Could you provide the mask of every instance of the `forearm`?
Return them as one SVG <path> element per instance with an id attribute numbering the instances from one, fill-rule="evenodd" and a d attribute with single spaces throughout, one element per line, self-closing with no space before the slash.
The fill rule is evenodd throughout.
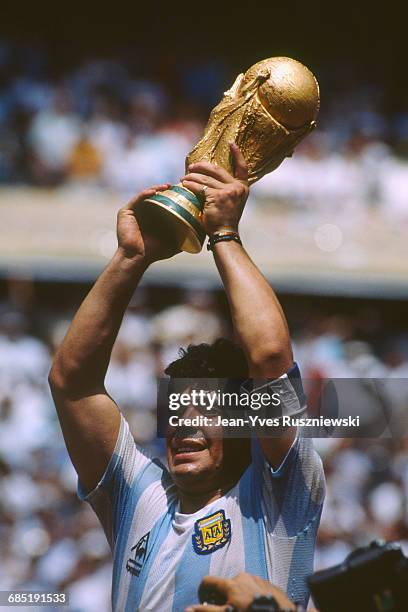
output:
<path id="1" fill-rule="evenodd" d="M 292 364 L 292 351 L 287 323 L 281 307 L 277 298 L 271 287 L 247 254 L 243 247 L 234 241 L 217 243 L 214 248 L 214 258 L 228 298 L 234 330 L 238 341 L 245 352 L 248 360 L 251 376 L 278 377 L 288 370 Z"/>
<path id="2" fill-rule="evenodd" d="M 147 266 L 143 257 L 131 259 L 125 257 L 119 248 L 110 263 L 100 276 L 80 307 L 61 346 L 55 356 L 49 380 L 53 386 L 72 393 L 100 391 L 103 387 L 113 345 L 117 336 L 124 314 L 131 298 Z"/>

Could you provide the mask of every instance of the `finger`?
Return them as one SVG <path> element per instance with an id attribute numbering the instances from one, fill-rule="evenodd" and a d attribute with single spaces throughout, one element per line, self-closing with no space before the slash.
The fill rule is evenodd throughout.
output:
<path id="1" fill-rule="evenodd" d="M 190 173 L 185 175 L 180 181 L 184 182 L 184 180 L 190 181 L 213 188 L 220 188 L 224 187 L 225 183 L 223 183 L 216 179 L 203 174 L 198 173 Z"/>
<path id="2" fill-rule="evenodd" d="M 203 198 L 207 198 L 209 194 L 210 195 L 211 190 L 209 187 L 207 190 L 203 190 L 203 184 L 194 182 L 195 181 L 183 181 L 183 186 L 192 192 L 196 195 Z"/>
<path id="3" fill-rule="evenodd" d="M 227 595 L 227 593 L 231 584 L 231 580 L 229 579 L 221 578 L 216 576 L 208 575 L 203 578 L 200 585 L 200 589 L 207 589 L 215 590 L 219 592 L 224 595 Z"/>
<path id="4" fill-rule="evenodd" d="M 154 185 L 151 187 L 144 190 L 138 194 L 128 202 L 124 208 L 131 210 L 133 210 L 136 205 L 141 202 L 145 199 L 159 191 L 163 191 L 171 187 L 171 183 L 162 184 Z"/>
<path id="5" fill-rule="evenodd" d="M 188 172 L 196 172 L 201 173 L 205 175 L 210 176 L 224 183 L 228 183 L 233 182 L 234 178 L 223 168 L 221 167 L 206 161 L 201 161 L 193 164 L 191 164 L 187 167 Z"/>
<path id="6" fill-rule="evenodd" d="M 248 168 L 247 163 L 239 147 L 235 142 L 231 142 L 230 145 L 231 154 L 232 154 L 234 173 L 234 177 L 240 180 L 248 181 Z"/>
<path id="7" fill-rule="evenodd" d="M 252 577 L 255 581 L 258 586 L 263 588 L 265 585 L 265 581 L 261 578 L 259 576 L 253 575 Z"/>

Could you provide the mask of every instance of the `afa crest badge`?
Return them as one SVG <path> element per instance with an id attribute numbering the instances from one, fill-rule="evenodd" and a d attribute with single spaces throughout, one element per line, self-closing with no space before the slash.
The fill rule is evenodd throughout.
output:
<path id="1" fill-rule="evenodd" d="M 231 524 L 230 519 L 226 519 L 224 509 L 196 521 L 194 527 L 194 532 L 192 537 L 193 547 L 196 553 L 201 554 L 209 554 L 223 547 L 231 538 Z"/>

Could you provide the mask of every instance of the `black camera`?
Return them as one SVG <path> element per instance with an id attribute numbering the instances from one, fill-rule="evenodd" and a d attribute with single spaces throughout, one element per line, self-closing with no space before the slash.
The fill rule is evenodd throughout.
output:
<path id="1" fill-rule="evenodd" d="M 316 572 L 307 579 L 313 598 L 315 606 L 322 612 L 408 612 L 408 560 L 404 555 L 399 545 L 392 543 L 382 544 L 378 542 L 372 542 L 369 546 L 357 549 L 348 556 L 343 563 L 323 571 Z"/>

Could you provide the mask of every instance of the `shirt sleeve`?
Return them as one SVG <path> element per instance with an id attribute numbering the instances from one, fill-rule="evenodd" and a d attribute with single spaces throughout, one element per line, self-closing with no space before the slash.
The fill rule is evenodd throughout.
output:
<path id="1" fill-rule="evenodd" d="M 325 482 L 323 466 L 320 457 L 314 448 L 312 440 L 298 436 L 279 467 L 274 470 L 265 459 L 258 441 L 254 439 L 253 450 L 253 468 L 258 480 L 258 490 L 262 499 L 262 505 L 266 514 L 271 520 L 270 528 L 275 536 L 292 537 L 298 534 L 315 522 L 319 523 L 325 494 Z"/>
<path id="2" fill-rule="evenodd" d="M 162 488 L 164 494 L 172 485 L 170 477 L 166 469 L 158 459 L 153 459 L 135 443 L 127 422 L 121 414 L 120 428 L 114 451 L 105 472 L 97 486 L 89 493 L 85 492 L 79 480 L 78 483 L 78 495 L 80 499 L 89 503 L 97 515 L 103 527 L 109 543 L 113 548 L 121 521 L 129 505 L 135 506 L 139 498 L 149 485 L 156 484 Z"/>
<path id="3" fill-rule="evenodd" d="M 262 505 L 266 513 L 271 519 L 270 529 L 275 535 L 279 535 L 279 529 L 283 537 L 291 537 L 299 533 L 314 521 L 319 521 L 325 494 L 325 478 L 321 459 L 314 448 L 312 439 L 304 437 L 298 431 L 298 435 L 277 469 L 273 469 L 266 460 L 260 446 L 258 439 L 252 439 L 252 465 L 254 485 L 257 493 L 262 499 Z M 307 406 L 305 395 L 298 366 L 294 364 L 290 370 L 277 380 L 268 382 L 264 386 L 270 394 L 274 389 L 278 389 L 281 399 L 278 413 L 274 417 L 299 415 L 306 410 Z M 260 388 L 256 387 L 255 391 L 259 392 Z"/>

